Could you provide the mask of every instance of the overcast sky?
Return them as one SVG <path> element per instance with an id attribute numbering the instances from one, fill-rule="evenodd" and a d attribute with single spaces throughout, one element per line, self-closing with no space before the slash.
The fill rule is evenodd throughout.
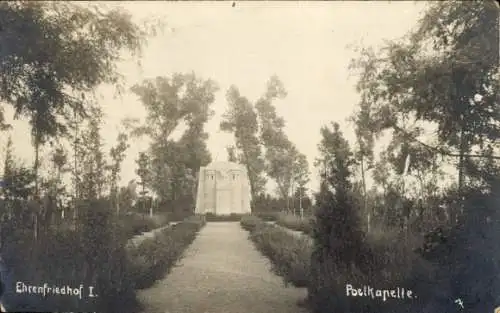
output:
<path id="1" fill-rule="evenodd" d="M 216 114 L 206 127 L 210 135 L 208 145 L 214 160 L 227 160 L 225 147 L 233 142 L 232 136 L 219 131 L 220 115 L 226 110 L 225 93 L 231 84 L 236 84 L 243 95 L 254 101 L 265 91 L 266 83 L 272 74 L 278 75 L 288 92 L 287 98 L 276 103 L 278 113 L 286 120 L 286 132 L 301 152 L 307 155 L 313 175 L 310 187 L 316 189 L 318 185 L 316 172 L 312 165 L 317 156 L 320 126 L 333 121 L 339 122 L 346 137 L 353 142 L 353 130 L 345 121 L 353 111 L 359 97 L 354 89 L 355 78 L 349 76 L 348 65 L 354 54 L 347 47 L 350 43 L 379 46 L 384 39 L 393 39 L 401 36 L 415 26 L 426 4 L 422 2 L 292 2 L 237 2 L 235 8 L 228 2 L 119 2 L 120 6 L 130 11 L 137 21 L 153 16 L 159 17 L 169 26 L 164 33 L 150 40 L 141 59 L 142 68 L 138 68 L 136 60 L 128 60 L 120 64 L 120 71 L 125 76 L 127 87 L 148 78 L 159 76 L 168 76 L 176 72 L 195 72 L 198 77 L 215 79 L 220 88 L 213 106 Z M 113 88 L 104 85 L 99 91 L 106 116 L 103 132 L 107 149 L 116 142 L 119 123 L 124 117 L 144 117 L 144 109 L 135 96 L 127 91 L 121 98 L 115 98 Z M 16 122 L 11 133 L 15 142 L 16 154 L 29 162 L 34 159 L 27 124 L 23 122 Z M 147 141 L 134 141 L 123 166 L 122 177 L 123 185 L 135 177 L 135 162 L 138 152 L 147 148 Z M 3 146 L 7 134 L 0 134 Z"/>

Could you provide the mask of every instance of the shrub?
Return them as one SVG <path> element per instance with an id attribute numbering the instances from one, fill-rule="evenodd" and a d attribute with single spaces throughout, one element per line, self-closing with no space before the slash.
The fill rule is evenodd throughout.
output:
<path id="1" fill-rule="evenodd" d="M 303 218 L 290 214 L 281 213 L 277 215 L 276 224 L 294 230 L 303 232 L 306 234 L 312 234 L 313 228 L 313 217 L 305 217 Z"/>
<path id="2" fill-rule="evenodd" d="M 53 311 L 57 312 L 72 311 L 137 312 L 139 308 L 132 282 L 129 275 L 130 271 L 126 256 L 125 245 L 127 240 L 115 217 L 111 215 L 107 203 L 100 201 L 90 201 L 79 204 L 80 215 L 77 229 L 49 228 L 34 241 L 32 231 L 19 229 L 9 237 L 3 248 L 2 253 L 6 266 L 10 271 L 7 291 L 2 300 L 8 311 Z M 80 300 L 76 297 L 63 297 L 55 295 L 42 298 L 37 295 L 30 296 L 15 293 L 17 280 L 32 285 L 40 286 L 44 284 L 77 287 L 82 283 L 86 289 L 90 286 L 95 286 L 95 291 L 101 295 L 91 301 L 87 299 Z"/>
<path id="3" fill-rule="evenodd" d="M 216 215 L 212 213 L 206 213 L 205 217 L 207 222 L 217 222 L 234 221 L 236 222 L 241 220 L 242 216 L 244 216 L 244 214 L 240 214 L 232 213 L 228 215 Z"/>
<path id="4" fill-rule="evenodd" d="M 324 126 L 321 131 L 323 136 L 321 145 L 322 156 L 326 161 L 319 192 L 316 196 L 316 205 L 314 225 L 313 230 L 314 246 L 311 259 L 311 280 L 308 286 L 308 293 L 312 311 L 316 313 L 331 312 L 366 312 L 368 308 L 373 311 L 378 311 L 367 307 L 367 302 L 372 303 L 371 299 L 359 297 L 347 297 L 345 292 L 346 284 L 361 285 L 369 285 L 373 282 L 372 278 L 375 256 L 366 240 L 361 217 L 361 204 L 354 191 L 352 180 L 353 166 L 356 161 L 349 145 L 342 132 L 338 123 L 333 123 L 333 129 Z"/>
<path id="5" fill-rule="evenodd" d="M 242 228 L 248 231 L 253 231 L 258 224 L 263 222 L 262 221 L 262 220 L 255 216 L 251 215 L 246 215 L 242 217 L 240 221 L 240 226 L 241 224 Z"/>
<path id="6" fill-rule="evenodd" d="M 278 217 L 281 214 L 278 212 L 258 212 L 252 214 L 258 217 L 264 221 L 275 222 L 277 221 Z"/>
<path id="7" fill-rule="evenodd" d="M 168 225 L 170 222 L 168 215 L 169 214 L 162 213 L 160 214 L 156 214 L 151 217 L 147 216 L 154 222 L 155 228 L 157 228 Z"/>
<path id="8" fill-rule="evenodd" d="M 306 287 L 309 280 L 309 274 L 311 247 L 311 242 L 309 238 L 298 238 L 290 234 L 284 230 L 278 227 L 261 222 L 252 231 L 250 237 L 255 244 L 259 251 L 271 260 L 273 271 L 277 274 L 283 277 L 285 284 L 290 283 L 297 287 Z"/>
<path id="9" fill-rule="evenodd" d="M 196 236 L 196 234 L 205 224 L 203 217 L 198 216 L 194 216 L 188 218 L 184 221 L 163 230 L 158 235 L 153 238 L 144 240 L 136 247 L 130 248 L 129 258 L 132 265 L 132 271 L 131 273 L 134 284 L 137 289 L 143 289 L 152 286 L 156 280 L 160 279 L 167 274 L 179 259 L 187 247 L 192 243 Z"/>
<path id="10" fill-rule="evenodd" d="M 140 214 L 130 214 L 121 216 L 119 221 L 120 225 L 120 228 L 122 228 L 128 238 L 135 236 L 140 235 L 145 232 L 148 232 L 154 229 L 168 224 L 168 219 L 164 216 L 158 216 L 150 217 L 146 215 Z"/>
<path id="11" fill-rule="evenodd" d="M 466 190 L 463 205 L 465 214 L 461 218 L 457 226 L 450 229 L 440 229 L 428 235 L 423 249 L 418 252 L 435 265 L 432 279 L 418 280 L 419 288 L 427 306 L 419 311 L 426 313 L 439 310 L 444 311 L 450 311 L 456 307 L 456 303 L 441 300 L 460 296 L 463 302 L 467 304 L 467 311 L 473 313 L 492 311 L 500 302 L 500 297 L 497 290 L 500 286 L 498 275 L 500 271 L 500 259 L 498 247 L 498 239 L 500 235 L 500 215 L 498 210 L 500 190 L 500 181 L 492 181 L 492 191 L 486 192 L 479 190 Z"/>
<path id="12" fill-rule="evenodd" d="M 298 238 L 277 226 L 266 223 L 256 216 L 250 215 L 242 218 L 240 222 L 242 227 L 250 232 L 250 238 L 261 253 L 270 259 L 273 271 L 278 275 L 282 276 L 285 284 L 290 283 L 297 287 L 305 287 L 308 282 L 308 276 L 311 247 L 311 243 L 310 238 Z"/>

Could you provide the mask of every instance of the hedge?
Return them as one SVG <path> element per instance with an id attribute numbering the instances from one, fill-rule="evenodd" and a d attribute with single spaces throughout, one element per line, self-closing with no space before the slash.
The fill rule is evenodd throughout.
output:
<path id="1" fill-rule="evenodd" d="M 162 223 L 148 216 L 136 214 L 131 214 L 129 215 L 125 215 L 120 217 L 119 222 L 120 226 L 128 238 L 131 238 L 135 236 L 140 235 L 145 232 L 148 232 L 156 228 L 167 224 L 166 220 Z"/>
<path id="2" fill-rule="evenodd" d="M 249 231 L 253 231 L 257 225 L 263 223 L 261 219 L 253 215 L 246 215 L 248 216 L 243 216 L 240 221 L 240 225 L 246 230 Z"/>
<path id="3" fill-rule="evenodd" d="M 241 220 L 242 216 L 244 216 L 244 214 L 240 214 L 232 213 L 228 215 L 216 215 L 212 213 L 206 213 L 205 216 L 206 221 L 209 222 L 231 222 L 229 221 L 237 222 Z"/>
<path id="4" fill-rule="evenodd" d="M 193 239 L 205 221 L 199 217 L 193 217 L 165 231 L 155 239 L 147 239 L 137 247 L 129 248 L 130 228 L 125 227 L 124 219 L 117 217 L 105 201 L 88 201 L 80 204 L 77 229 L 62 225 L 49 228 L 41 234 L 35 242 L 33 238 L 33 230 L 19 227 L 10 232 L 3 243 L 0 268 L 2 281 L 5 287 L 5 292 L 2 296 L 2 303 L 8 311 L 37 312 L 41 311 L 54 312 L 107 312 L 134 313 L 142 311 L 136 296 L 136 288 L 145 286 L 165 275 Z M 99 296 L 94 298 L 58 295 L 43 297 L 37 294 L 31 295 L 16 293 L 16 282 L 23 282 L 27 285 L 42 286 L 46 283 L 50 286 L 70 286 L 76 289 L 82 284 L 87 292 L 90 285 Z M 15 221 L 2 222 L 2 227 L 13 226 Z M 19 210 L 26 209 L 20 206 Z"/>
<path id="5" fill-rule="evenodd" d="M 9 236 L 3 246 L 2 255 L 5 267 L 2 278 L 6 291 L 2 298 L 2 303 L 8 311 L 17 311 L 32 312 L 39 311 L 66 312 L 70 311 L 89 312 L 93 311 L 133 313 L 138 311 L 139 306 L 129 271 L 129 265 L 127 258 L 126 244 L 128 240 L 125 230 L 121 228 L 122 224 L 109 208 L 108 202 L 100 201 L 87 201 L 79 204 L 78 228 L 62 227 L 53 227 L 41 232 L 37 240 L 33 240 L 33 231 L 25 228 L 17 228 Z M 96 298 L 54 295 L 45 297 L 35 294 L 31 295 L 16 293 L 16 282 L 23 282 L 27 285 L 42 286 L 46 283 L 50 286 L 70 286 L 77 289 L 82 283 L 86 291 L 92 285 L 100 296 Z"/>
<path id="6" fill-rule="evenodd" d="M 312 217 L 307 217 L 303 218 L 290 214 L 279 213 L 277 217 L 276 224 L 296 231 L 300 231 L 305 233 L 311 235 L 314 227 L 314 221 Z"/>
<path id="7" fill-rule="evenodd" d="M 264 221 L 274 222 L 277 221 L 278 218 L 281 213 L 277 212 L 257 212 L 252 214 L 258 217 Z"/>
<path id="8" fill-rule="evenodd" d="M 250 238 L 261 253 L 270 259 L 272 266 L 272 270 L 277 274 L 282 276 L 286 285 L 290 283 L 296 287 L 306 287 L 309 280 L 309 273 L 311 249 L 311 242 L 309 238 L 298 238 L 277 226 L 268 224 L 254 216 L 249 216 L 242 219 L 240 223 L 242 227 L 250 232 Z"/>
<path id="9" fill-rule="evenodd" d="M 184 221 L 166 228 L 153 238 L 144 240 L 137 246 L 130 249 L 129 258 L 132 265 L 131 275 L 136 289 L 142 289 L 150 287 L 159 279 L 163 278 L 172 268 L 181 257 L 186 248 L 192 243 L 195 238 L 197 233 L 205 224 L 204 218 L 199 216 L 193 216 Z"/>

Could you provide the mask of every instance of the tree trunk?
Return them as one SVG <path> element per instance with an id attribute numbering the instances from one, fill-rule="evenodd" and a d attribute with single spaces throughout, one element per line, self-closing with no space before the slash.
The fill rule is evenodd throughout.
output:
<path id="1" fill-rule="evenodd" d="M 39 157 L 40 141 L 39 134 L 38 130 L 35 130 L 34 146 L 35 150 L 34 173 L 34 181 L 35 185 L 34 196 L 35 203 L 39 204 L 39 183 L 38 179 L 39 173 L 38 175 L 39 169 Z M 39 218 L 39 212 L 42 208 L 38 205 L 34 207 L 33 217 L 34 221 L 34 238 L 36 242 L 38 240 Z"/>
<path id="2" fill-rule="evenodd" d="M 258 178 L 253 176 L 255 174 L 252 170 L 249 164 L 249 160 L 247 151 L 245 150 L 247 149 L 242 149 L 245 160 L 245 165 L 247 169 L 247 173 L 249 181 L 251 195 L 252 197 L 252 199 L 257 199 L 255 181 Z"/>
<path id="3" fill-rule="evenodd" d="M 115 187 L 115 196 L 116 208 L 116 212 L 118 216 L 120 213 L 120 194 L 117 187 L 116 189 Z"/>
<path id="4" fill-rule="evenodd" d="M 35 155 L 34 168 L 35 190 L 34 195 L 36 200 L 38 200 L 39 196 L 39 173 L 38 175 L 39 169 L 39 158 L 40 142 L 38 132 L 37 130 L 35 137 L 35 141 L 34 145 L 35 151 Z"/>
<path id="5" fill-rule="evenodd" d="M 73 218 L 75 227 L 76 229 L 77 224 L 78 210 L 77 206 L 78 206 L 79 191 L 78 166 L 78 155 L 79 151 L 78 146 L 78 139 L 79 133 L 77 115 L 75 110 L 74 116 L 75 128 L 75 137 L 73 151 L 74 149 L 74 189 L 73 194 L 74 192 L 73 207 Z"/>
<path id="6" fill-rule="evenodd" d="M 367 199 L 366 182 L 364 164 L 364 158 L 362 155 L 361 162 L 361 169 L 362 179 L 363 199 L 363 210 L 367 215 L 367 232 L 370 233 L 371 227 L 371 221 L 372 213 L 370 209 L 370 213 L 367 207 Z"/>
<path id="7" fill-rule="evenodd" d="M 146 196 L 145 189 L 145 185 L 144 181 L 141 181 L 142 193 L 142 208 L 141 213 L 144 213 L 145 211 L 145 194 Z M 151 217 L 152 217 L 151 211 L 150 213 Z"/>
<path id="8" fill-rule="evenodd" d="M 302 199 L 303 197 L 302 190 L 303 192 L 302 185 L 299 190 L 299 202 L 300 214 L 301 218 L 304 218 L 304 213 L 302 203 Z"/>
<path id="9" fill-rule="evenodd" d="M 406 213 L 405 203 L 404 200 L 406 199 L 405 194 L 406 190 L 405 185 L 405 181 L 404 176 L 402 176 L 400 177 L 402 185 L 401 189 L 401 193 L 400 197 L 403 201 L 402 200 L 401 208 L 403 212 L 403 216 L 404 226 L 405 236 L 406 240 L 408 238 L 408 234 L 409 222 L 408 216 Z"/>
<path id="10" fill-rule="evenodd" d="M 56 212 L 59 212 L 59 210 L 63 209 L 61 205 L 60 207 L 60 197 L 58 196 L 60 183 L 61 183 L 61 174 L 62 170 L 59 166 L 57 169 L 57 177 L 55 194 Z"/>

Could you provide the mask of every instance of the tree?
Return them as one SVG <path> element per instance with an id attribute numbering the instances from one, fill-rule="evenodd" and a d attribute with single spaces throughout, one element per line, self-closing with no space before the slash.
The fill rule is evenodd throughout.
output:
<path id="1" fill-rule="evenodd" d="M 286 210 L 290 212 L 290 190 L 292 186 L 294 173 L 293 170 L 293 166 L 298 153 L 295 147 L 291 143 L 290 146 L 285 149 L 278 147 L 270 147 L 266 149 L 266 160 L 267 162 L 266 171 L 270 177 L 276 180 L 278 193 L 286 203 Z"/>
<path id="2" fill-rule="evenodd" d="M 147 112 L 147 116 L 144 124 L 133 128 L 133 135 L 136 136 L 148 135 L 155 141 L 166 143 L 172 133 L 179 125 L 183 120 L 188 124 L 203 122 L 214 114 L 210 107 L 214 100 L 214 94 L 218 89 L 215 83 L 210 80 L 203 81 L 196 77 L 195 73 L 185 74 L 175 73 L 171 78 L 165 77 L 158 77 L 154 80 L 150 79 L 144 81 L 140 84 L 134 85 L 130 90 L 137 95 L 145 107 Z"/>
<path id="3" fill-rule="evenodd" d="M 226 149 L 228 153 L 228 161 L 231 162 L 236 162 L 238 161 L 236 156 L 235 147 L 233 146 L 227 146 Z"/>
<path id="4" fill-rule="evenodd" d="M 136 170 L 136 174 L 139 176 L 140 180 L 139 184 L 141 187 L 141 196 L 145 196 L 147 192 L 146 189 L 147 185 L 148 185 L 151 172 L 150 171 L 150 164 L 149 157 L 146 152 L 140 152 L 139 155 L 138 160 L 137 158 L 136 163 L 138 167 Z"/>
<path id="5" fill-rule="evenodd" d="M 273 75 L 269 80 L 267 84 L 267 89 L 264 95 L 256 102 L 255 107 L 258 114 L 260 125 L 260 139 L 265 149 L 266 171 L 269 177 L 275 180 L 278 186 L 279 193 L 287 203 L 287 210 L 290 210 L 290 193 L 293 195 L 294 180 L 297 174 L 296 171 L 302 171 L 302 169 L 297 168 L 300 154 L 294 144 L 288 138 L 284 130 L 285 122 L 283 118 L 278 116 L 276 110 L 272 102 L 277 99 L 284 99 L 287 94 L 283 84 L 277 76 Z"/>
<path id="6" fill-rule="evenodd" d="M 5 184 L 6 180 L 8 177 L 12 177 L 13 173 L 14 167 L 13 144 L 11 136 L 9 136 L 6 147 L 5 152 L 6 150 L 3 172 L 3 180 L 4 184 L 2 189 L 2 193 L 4 197 L 5 200 L 9 200 L 10 196 L 7 188 L 7 184 Z"/>
<path id="7" fill-rule="evenodd" d="M 82 199 L 91 200 L 100 199 L 103 193 L 103 189 L 106 182 L 106 175 L 105 171 L 107 167 L 105 162 L 103 150 L 102 151 L 103 145 L 101 141 L 100 126 L 103 116 L 101 109 L 99 107 L 91 108 L 90 117 L 87 123 L 87 127 L 81 135 L 80 163 L 82 167 L 80 189 L 81 190 L 80 195 Z"/>
<path id="8" fill-rule="evenodd" d="M 57 208 L 61 214 L 61 218 L 65 218 L 65 212 L 61 202 L 61 198 L 66 194 L 66 187 L 61 185 L 62 183 L 62 177 L 63 173 L 67 171 L 66 164 L 67 166 L 68 158 L 67 154 L 62 147 L 58 147 L 53 151 L 51 159 L 55 173 L 55 177 L 52 188 L 52 193 L 55 199 Z"/>
<path id="9" fill-rule="evenodd" d="M 205 166 L 213 160 L 208 149 L 207 142 L 209 135 L 204 130 L 204 125 L 208 119 L 199 120 L 191 122 L 190 124 L 178 141 L 178 144 L 183 153 L 182 153 L 185 157 L 183 162 L 188 169 L 194 174 L 198 173 L 201 166 Z"/>
<path id="10" fill-rule="evenodd" d="M 282 99 L 286 97 L 287 93 L 282 83 L 277 76 L 272 76 L 268 81 L 266 91 L 262 97 L 254 104 L 258 115 L 258 119 L 260 127 L 260 139 L 265 150 L 266 171 L 269 177 L 273 178 L 277 183 L 281 196 L 285 199 L 289 190 L 291 176 L 290 163 L 288 162 L 292 159 L 295 152 L 295 148 L 286 135 L 283 129 L 285 125 L 285 121 L 277 115 L 276 110 L 271 101 L 278 99 Z"/>
<path id="11" fill-rule="evenodd" d="M 132 136 L 149 136 L 152 140 L 149 153 L 151 157 L 152 174 L 151 181 L 151 187 L 156 193 L 162 202 L 174 201 L 187 201 L 184 206 L 189 207 L 193 206 L 196 185 L 194 181 L 200 167 L 209 163 L 211 159 L 206 143 L 208 135 L 204 130 L 204 124 L 214 115 L 211 106 L 215 99 L 214 93 L 219 89 L 213 80 L 202 80 L 193 73 L 187 74 L 176 73 L 171 78 L 165 77 L 158 77 L 153 80 L 146 80 L 132 87 L 132 91 L 138 96 L 145 107 L 147 112 L 147 117 L 142 125 L 137 121 L 129 120 L 125 121 L 132 131 Z M 188 128 L 177 142 L 172 140 L 170 136 L 183 122 Z"/>
<path id="12" fill-rule="evenodd" d="M 13 143 L 9 136 L 6 149 L 6 154 L 3 173 L 2 192 L 3 198 L 3 208 L 1 213 L 2 223 L 2 244 L 14 230 L 15 232 L 15 226 L 25 226 L 30 223 L 29 219 L 32 213 L 22 204 L 27 202 L 33 193 L 35 176 L 32 169 L 26 166 L 14 158 L 13 149 Z"/>
<path id="13" fill-rule="evenodd" d="M 252 199 L 257 199 L 258 194 L 262 193 L 266 183 L 266 179 L 263 175 L 265 167 L 265 162 L 262 156 L 262 152 L 258 135 L 259 130 L 258 117 L 252 105 L 248 99 L 242 96 L 236 86 L 231 86 L 226 93 L 226 98 L 229 107 L 223 116 L 223 119 L 220 125 L 220 130 L 234 134 L 235 142 L 235 147 L 238 153 L 237 158 L 241 164 L 246 166 L 250 184 Z"/>
<path id="14" fill-rule="evenodd" d="M 137 167 L 136 172 L 140 179 L 139 186 L 142 188 L 140 193 L 141 197 L 142 211 L 144 211 L 144 206 L 145 202 L 144 201 L 147 194 L 147 187 L 150 183 L 151 172 L 150 165 L 150 160 L 148 154 L 145 152 L 139 152 L 139 156 L 136 160 Z"/>
<path id="15" fill-rule="evenodd" d="M 182 180 L 180 184 L 183 188 L 183 194 L 185 201 L 185 206 L 190 209 L 194 208 L 196 199 L 197 189 L 197 178 L 201 166 L 205 166 L 211 162 L 212 158 L 207 146 L 208 134 L 204 130 L 204 124 L 208 120 L 204 119 L 197 122 L 193 122 L 181 137 L 178 142 L 180 151 L 179 156 L 185 156 L 178 162 L 184 166 Z"/>
<path id="16" fill-rule="evenodd" d="M 293 165 L 293 178 L 292 176 L 293 183 L 297 184 L 296 194 L 299 200 L 299 208 L 300 216 L 303 217 L 304 215 L 303 204 L 303 200 L 306 195 L 306 190 L 307 192 L 306 186 L 310 179 L 309 176 L 310 175 L 308 162 L 307 161 L 307 157 L 303 154 L 298 154 Z"/>
<path id="17" fill-rule="evenodd" d="M 367 192 L 366 175 L 367 171 L 373 168 L 374 156 L 373 152 L 374 146 L 374 136 L 372 128 L 371 130 L 370 102 L 365 95 L 365 99 L 362 99 L 359 105 L 359 111 L 354 114 L 351 119 L 355 126 L 355 131 L 357 142 L 357 151 L 354 153 L 359 166 L 361 174 L 361 180 L 363 199 L 363 211 L 367 216 L 367 222 L 368 232 L 370 232 L 371 221 L 373 214 L 373 208 L 368 209 Z"/>
<path id="18" fill-rule="evenodd" d="M 363 233 L 360 229 L 359 210 L 358 204 L 354 202 L 352 195 L 351 171 L 354 164 L 354 158 L 347 141 L 343 136 L 338 123 L 332 123 L 332 129 L 325 127 L 321 128 L 322 140 L 320 144 L 321 157 L 326 168 L 322 176 L 322 183 L 325 187 L 320 195 L 317 217 L 318 223 L 318 229 L 315 237 L 319 245 L 334 254 L 332 256 L 336 261 L 346 264 L 360 260 L 359 256 L 351 253 L 356 253 L 363 239 Z M 332 201 L 323 201 L 330 197 Z M 321 198 L 323 195 L 325 199 Z"/>
<path id="19" fill-rule="evenodd" d="M 38 177 L 40 147 L 50 138 L 67 134 L 68 122 L 72 117 L 71 111 L 80 116 L 86 116 L 85 95 L 102 83 L 118 83 L 120 77 L 116 71 L 115 61 L 119 60 L 121 49 L 138 53 L 147 33 L 131 22 L 130 16 L 118 8 L 104 13 L 98 6 L 85 7 L 72 3 L 56 4 L 48 2 L 7 2 L 0 5 L 0 23 L 2 27 L 2 47 L 10 47 L 0 56 L 3 69 L 0 78 L 2 86 L 0 90 L 0 100 L 13 106 L 15 110 L 15 118 L 27 117 L 32 127 L 32 134 L 35 153 L 34 172 Z M 35 197 L 38 197 L 38 178 L 35 182 Z M 0 115 L 0 124 L 3 124 L 4 116 Z"/>
<path id="20" fill-rule="evenodd" d="M 447 305 L 437 296 L 437 289 L 444 299 L 461 297 L 470 312 L 482 312 L 498 303 L 498 296 L 490 290 L 499 283 L 498 278 L 490 273 L 498 270 L 498 258 L 494 248 L 498 227 L 494 203 L 498 193 L 500 117 L 498 110 L 499 73 L 498 34 L 499 22 L 498 7 L 491 1 L 480 2 L 447 1 L 431 3 L 416 30 L 400 40 L 388 42 L 382 50 L 376 52 L 370 49 L 364 49 L 357 65 L 361 70 L 360 80 L 358 85 L 362 98 L 370 101 L 370 124 L 376 135 L 386 130 L 392 131 L 393 137 L 384 157 L 388 164 L 386 169 L 379 168 L 375 171 L 379 181 L 389 186 L 385 201 L 400 197 L 400 191 L 382 176 L 391 171 L 396 177 L 407 171 L 418 178 L 430 177 L 427 182 L 422 182 L 422 194 L 436 187 L 438 155 L 446 162 L 455 161 L 458 175 L 455 183 L 445 190 L 438 201 L 432 196 L 427 197 L 428 205 L 443 204 L 448 212 L 455 211 L 459 217 L 448 218 L 452 226 L 427 233 L 422 256 L 437 265 L 427 284 L 419 283 L 419 298 L 424 299 L 424 308 L 416 309 L 423 312 L 449 311 L 454 304 Z M 424 141 L 424 126 L 429 123 L 436 128 L 434 142 Z M 465 284 L 466 280 L 478 283 Z"/>
<path id="21" fill-rule="evenodd" d="M 311 210 L 312 208 L 312 202 L 308 194 L 308 189 L 304 186 L 301 186 L 297 187 L 293 196 L 294 202 L 294 207 L 299 207 L 299 213 L 302 219 L 306 216 L 310 216 L 312 212 Z"/>
<path id="22" fill-rule="evenodd" d="M 431 152 L 458 159 L 458 190 L 464 189 L 466 175 L 471 179 L 482 180 L 472 176 L 466 164 L 475 164 L 485 158 L 500 159 L 500 156 L 488 156 L 483 152 L 489 144 L 498 150 L 498 144 L 494 141 L 500 134 L 497 96 L 498 90 L 498 11 L 493 2 L 485 2 L 480 5 L 469 2 L 452 1 L 432 5 L 419 25 L 419 29 L 400 42 L 391 42 L 378 54 L 368 49 L 363 50 L 358 65 L 362 70 L 359 88 L 363 98 L 371 99 L 371 105 L 373 109 L 373 124 L 380 132 L 385 129 L 391 129 L 399 135 Z M 416 122 L 430 122 L 437 126 L 437 144 L 427 144 L 417 137 L 423 132 L 419 128 L 408 129 L 405 125 L 411 125 L 412 120 Z M 433 51 L 428 52 L 429 42 Z"/>
<path id="23" fill-rule="evenodd" d="M 332 299 L 331 294 L 338 286 L 332 290 L 331 283 L 337 281 L 332 275 L 344 275 L 349 280 L 349 275 L 353 275 L 353 265 L 366 273 L 371 260 L 369 252 L 365 246 L 364 235 L 361 224 L 360 213 L 360 207 L 352 193 L 352 167 L 355 162 L 353 154 L 337 123 L 332 123 L 331 128 L 322 126 L 321 131 L 322 139 L 319 145 L 320 157 L 317 163 L 321 170 L 321 188 L 316 200 L 317 206 L 315 216 L 316 226 L 313 233 L 314 247 L 311 266 L 313 283 L 309 286 L 309 295 L 316 298 L 315 304 L 320 306 L 315 309 L 331 311 L 335 306 L 331 304 L 337 300 Z"/>
<path id="24" fill-rule="evenodd" d="M 33 191 L 34 175 L 33 171 L 25 166 L 17 160 L 15 158 L 13 154 L 13 142 L 10 136 L 7 143 L 3 174 L 3 194 L 6 201 L 17 199 L 27 200 Z"/>
<path id="25" fill-rule="evenodd" d="M 126 156 L 125 153 L 129 147 L 127 134 L 122 132 L 118 134 L 116 146 L 112 147 L 110 151 L 110 155 L 112 160 L 110 166 L 110 195 L 111 201 L 114 205 L 117 214 L 121 213 L 120 212 L 120 208 L 119 191 L 118 186 L 120 179 L 121 165 Z"/>

